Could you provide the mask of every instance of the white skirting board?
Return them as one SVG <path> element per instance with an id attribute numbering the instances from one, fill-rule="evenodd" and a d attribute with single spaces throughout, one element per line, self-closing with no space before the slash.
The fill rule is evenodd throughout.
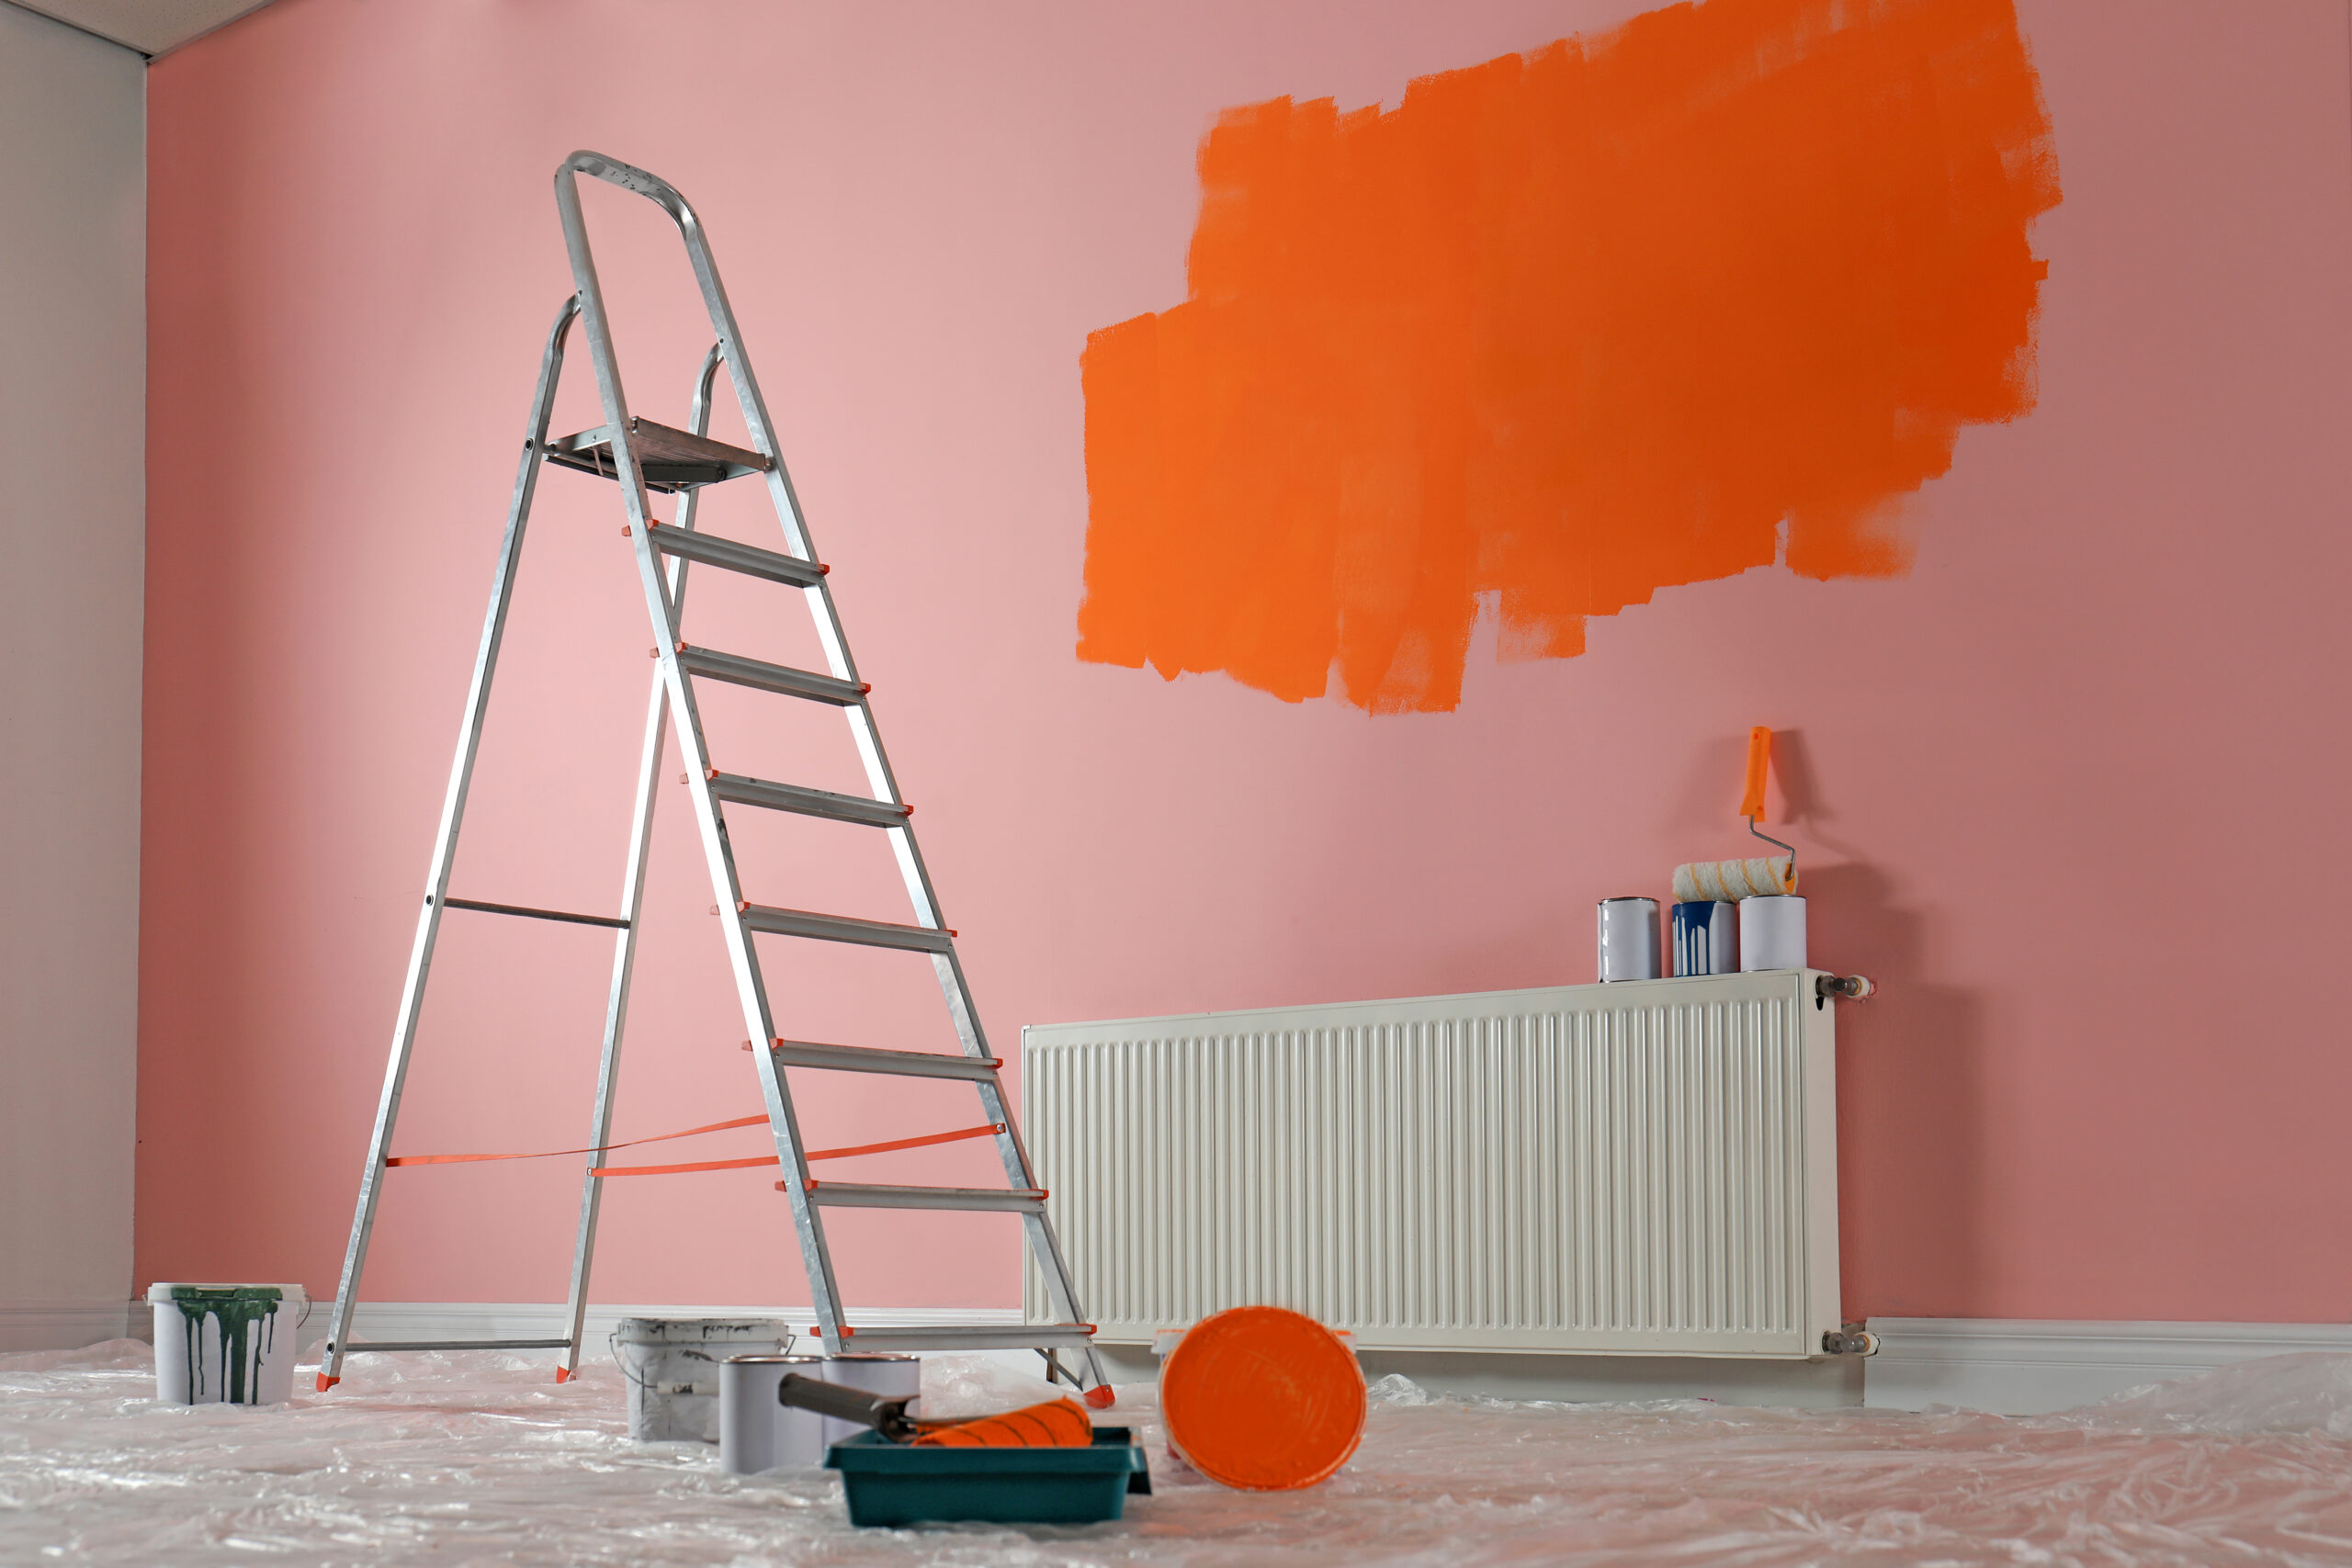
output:
<path id="1" fill-rule="evenodd" d="M 559 1337 L 568 1331 L 567 1310 L 562 1304 L 379 1303 L 361 1302 L 355 1314 L 352 1349 L 365 1352 L 367 1340 L 443 1340 Z M 610 1337 L 623 1318 L 778 1318 L 804 1339 L 798 1349 L 817 1348 L 806 1333 L 814 1324 L 813 1309 L 806 1305 L 590 1305 L 585 1323 L 582 1363 L 607 1356 Z M 1021 1324 L 1019 1308 L 851 1309 L 850 1324 L 953 1325 L 959 1324 Z M 320 1303 L 313 1309 L 300 1332 L 300 1344 L 305 1357 L 315 1355 L 332 1320 L 332 1303 Z M 1001 1352 L 1031 1370 L 1044 1365 L 1034 1351 Z M 517 1353 L 557 1355 L 549 1351 Z"/>
<path id="2" fill-rule="evenodd" d="M 2306 1351 L 2352 1352 L 2352 1325 L 2058 1321 L 1882 1317 L 1870 1320 L 1882 1351 L 1863 1363 L 1862 1402 L 1872 1408 L 1916 1409 L 1939 1404 L 2011 1415 L 2039 1414 L 2086 1404 L 2136 1387 L 2264 1356 Z M 363 1303 L 356 1314 L 356 1337 L 404 1340 L 550 1337 L 563 1331 L 560 1303 Z M 151 1337 L 153 1319 L 144 1301 L 0 1302 L 0 1353 L 76 1348 L 114 1338 Z M 591 1307 L 586 1335 L 590 1360 L 602 1355 L 621 1317 L 781 1317 L 798 1329 L 810 1321 L 806 1306 L 630 1305 Z M 1662 1362 L 1638 1389 L 1529 1387 L 1529 1397 L 1726 1397 L 1705 1375 L 1722 1369 Z M 1020 1322 L 1016 1309 L 882 1309 L 853 1314 L 853 1322 Z M 1491 1368 L 1492 1375 L 1461 1390 L 1510 1397 L 1511 1375 L 1528 1358 L 1496 1356 L 1444 1358 Z M 314 1357 L 331 1319 L 331 1303 L 315 1303 L 299 1338 L 305 1358 Z M 1758 1388 L 1738 1403 L 1844 1403 Z M 981 1352 L 1032 1372 L 1039 1365 L 1031 1351 Z M 1121 1366 L 1119 1376 L 1149 1376 L 1147 1368 Z M 1633 1370 L 1611 1361 L 1599 1370 L 1621 1374 Z M 1664 1385 L 1696 1375 L 1688 1390 Z"/>
<path id="3" fill-rule="evenodd" d="M 365 1340 L 418 1340 L 553 1337 L 566 1332 L 566 1308 L 560 1303 L 361 1303 L 354 1318 L 355 1348 L 365 1350 Z M 153 1313 L 144 1299 L 60 1302 L 0 1303 L 0 1353 L 78 1348 L 120 1337 L 153 1339 Z M 591 1305 L 586 1318 L 586 1347 L 599 1355 L 624 1317 L 698 1318 L 780 1317 L 798 1334 L 812 1325 L 813 1314 L 809 1306 L 740 1305 Z M 962 1308 L 853 1309 L 851 1324 L 1019 1324 L 1023 1317 L 1018 1308 Z M 317 1301 L 302 1322 L 298 1343 L 305 1358 L 316 1356 L 333 1318 L 333 1303 Z M 1003 1352 L 1027 1368 L 1041 1365 L 1034 1351 Z"/>
<path id="4" fill-rule="evenodd" d="M 132 1303 L 124 1299 L 45 1300 L 0 1303 L 0 1353 L 75 1348 L 139 1333 L 137 1322 L 147 1315 L 142 1303 L 134 1317 Z"/>
<path id="5" fill-rule="evenodd" d="M 2142 1385 L 2182 1377 L 2255 1358 L 2304 1351 L 2352 1352 L 2352 1325 L 1906 1318 L 1871 1318 L 1882 1349 L 1866 1363 L 1863 1403 L 1870 1407 L 1915 1410 L 1940 1404 L 2005 1415 L 2041 1414 L 2086 1404 Z"/>

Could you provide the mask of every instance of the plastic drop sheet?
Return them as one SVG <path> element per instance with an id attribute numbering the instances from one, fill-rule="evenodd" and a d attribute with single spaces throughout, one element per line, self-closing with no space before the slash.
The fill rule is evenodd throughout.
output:
<path id="1" fill-rule="evenodd" d="M 266 1564 L 989 1565 L 1593 1564 L 2352 1564 L 2352 1356 L 2301 1355 L 2253 1361 L 2058 1416 L 1752 1410 L 1698 1404 L 1570 1404 L 1433 1397 L 1396 1377 L 1378 1383 L 1363 1447 L 1336 1479 L 1304 1494 L 1235 1494 L 1183 1472 L 1168 1459 L 1147 1386 L 1122 1390 L 1118 1413 L 1151 1447 L 1156 1495 L 1131 1497 L 1124 1521 L 1085 1528 L 943 1527 L 900 1531 L 852 1529 L 830 1472 L 731 1478 L 707 1445 L 630 1443 L 617 1374 L 555 1385 L 547 1362 L 490 1353 L 353 1358 L 340 1389 L 266 1409 L 155 1404 L 149 1348 L 120 1340 L 87 1350 L 0 1358 L 0 1564 Z M 966 1413 L 1024 1398 L 1037 1387 L 971 1359 L 938 1357 L 926 1365 L 932 1414 Z"/>

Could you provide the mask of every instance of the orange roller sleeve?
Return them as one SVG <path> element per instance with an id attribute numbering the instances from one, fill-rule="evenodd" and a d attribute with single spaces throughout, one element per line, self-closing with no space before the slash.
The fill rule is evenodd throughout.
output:
<path id="1" fill-rule="evenodd" d="M 1765 790 L 1772 732 L 1768 727 L 1751 728 L 1746 768 L 1744 795 L 1739 815 L 1759 820 L 1765 820 Z"/>
<path id="2" fill-rule="evenodd" d="M 1085 1410 L 1074 1401 L 1065 1398 L 1018 1409 L 1003 1415 L 932 1427 L 915 1440 L 914 1446 L 965 1447 L 1087 1447 L 1092 1443 L 1092 1425 Z"/>

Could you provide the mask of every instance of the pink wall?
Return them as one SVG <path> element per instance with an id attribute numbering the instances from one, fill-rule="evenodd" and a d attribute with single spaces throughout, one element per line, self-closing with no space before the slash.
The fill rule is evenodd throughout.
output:
<path id="1" fill-rule="evenodd" d="M 708 220 L 989 1026 L 1008 1048 L 1023 1022 L 1587 981 L 1594 897 L 1661 886 L 1674 862 L 1740 849 L 1732 807 L 1745 728 L 1775 725 L 1822 962 L 1883 983 L 1840 1032 L 1849 1313 L 2341 1322 L 2352 1306 L 2343 1213 L 2352 1067 L 2329 987 L 2352 931 L 2328 886 L 2346 849 L 2341 732 L 2352 222 L 2344 7 L 2335 0 L 2102 7 L 2024 0 L 2066 190 L 2035 234 L 2047 260 L 2038 412 L 1962 434 L 1953 470 L 1910 502 L 1920 551 L 1907 580 L 1822 584 L 1762 569 L 1595 622 L 1582 658 L 1498 666 L 1482 627 L 1458 712 L 1396 716 L 1077 661 L 1072 649 L 1086 510 L 1078 356 L 1089 331 L 1182 299 L 1196 141 L 1216 109 L 1286 93 L 1394 103 L 1408 78 L 1623 20 L 1627 0 L 1153 6 L 680 4 L 652 13 L 620 0 L 286 0 L 158 63 L 152 77 L 152 362 L 139 1277 L 288 1278 L 332 1289 L 538 343 L 568 283 L 548 177 L 574 146 L 609 151 L 676 179 Z M 646 642 L 610 492 L 562 475 L 548 480 L 458 891 L 594 910 L 614 899 Z M 571 1146 L 585 1124 L 606 946 L 588 932 L 453 917 L 401 1144 L 408 1151 Z M 633 1136 L 755 1108 L 685 810 L 665 796 L 621 1132 Z M 368 1296 L 529 1301 L 560 1294 L 576 1175 L 567 1164 L 397 1172 Z M 620 1301 L 804 1300 L 778 1198 L 735 1174 L 616 1190 L 598 1293 Z M 639 407 L 671 419 L 701 346 L 675 252 L 650 207 L 592 193 Z M 1012 1248 L 884 1217 L 840 1226 L 853 1298 L 882 1305 L 1013 1301 Z M 938 1044 L 928 976 L 776 953 L 802 1037 Z M 774 900 L 888 915 L 896 896 L 871 843 L 777 837 Z M 809 1113 L 819 1141 L 849 1143 L 967 1113 L 847 1089 Z M 718 646 L 799 646 L 706 581 Z M 860 1173 L 882 1179 L 978 1174 L 971 1145 Z M 775 736 L 731 743 L 752 773 L 788 765 Z M 591 423 L 583 363 L 560 419 Z"/>

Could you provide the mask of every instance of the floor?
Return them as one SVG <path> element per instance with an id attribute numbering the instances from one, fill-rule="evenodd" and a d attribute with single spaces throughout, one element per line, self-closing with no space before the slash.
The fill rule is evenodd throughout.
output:
<path id="1" fill-rule="evenodd" d="M 1579 1405 L 1431 1397 L 1398 1377 L 1377 1383 L 1364 1445 L 1340 1477 L 1306 1494 L 1240 1495 L 1179 1472 L 1165 1456 L 1146 1386 L 1122 1392 L 1125 1416 L 1152 1447 L 1156 1495 L 1133 1498 L 1124 1522 L 1079 1529 L 981 1528 L 856 1531 L 845 1524 L 836 1482 L 826 1472 L 741 1480 L 719 1472 L 711 1448 L 628 1441 L 616 1376 L 554 1386 L 544 1363 L 491 1353 L 354 1359 L 342 1389 L 267 1410 L 154 1404 L 148 1348 L 122 1340 L 86 1350 L 0 1357 L 0 1562 L 123 1564 L 710 1564 L 725 1568 L 915 1563 L 1052 1568 L 1066 1564 L 2352 1564 L 2352 1356 L 2303 1355 L 2251 1362 L 2060 1416 L 2012 1419 L 1957 1413 L 1777 1412 L 1678 1404 Z"/>

